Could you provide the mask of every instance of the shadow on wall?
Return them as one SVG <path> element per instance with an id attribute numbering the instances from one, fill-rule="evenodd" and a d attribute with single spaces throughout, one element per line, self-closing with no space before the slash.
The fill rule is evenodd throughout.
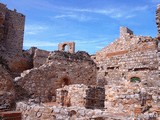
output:
<path id="1" fill-rule="evenodd" d="M 71 80 L 67 77 L 65 77 L 61 79 L 61 87 L 64 87 L 66 84 L 67 86 L 71 84 Z"/>

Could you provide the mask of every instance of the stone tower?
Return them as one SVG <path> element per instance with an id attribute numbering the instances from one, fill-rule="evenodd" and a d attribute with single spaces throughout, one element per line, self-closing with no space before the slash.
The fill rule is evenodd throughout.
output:
<path id="1" fill-rule="evenodd" d="M 10 70 L 15 71 L 20 70 L 18 69 L 22 67 L 22 64 L 24 67 L 24 62 L 21 61 L 24 61 L 23 56 L 23 43 L 24 31 L 25 17 L 23 14 L 19 13 L 18 14 L 15 8 L 13 11 L 8 9 L 5 4 L 0 3 L 0 55 L 1 61 L 5 61 L 5 62 L 10 69 Z"/>
<path id="2" fill-rule="evenodd" d="M 0 53 L 2 56 L 8 54 L 21 56 L 22 55 L 23 43 L 24 30 L 25 16 L 22 14 L 16 12 L 16 10 L 13 11 L 8 9 L 6 6 L 6 5 L 0 3 Z"/>
<path id="3" fill-rule="evenodd" d="M 157 7 L 156 16 L 156 22 L 158 31 L 158 35 L 160 38 L 160 3 Z"/>

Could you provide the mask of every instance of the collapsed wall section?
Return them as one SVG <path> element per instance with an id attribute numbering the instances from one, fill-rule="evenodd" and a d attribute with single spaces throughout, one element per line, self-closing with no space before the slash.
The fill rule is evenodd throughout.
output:
<path id="1" fill-rule="evenodd" d="M 13 108 L 15 104 L 15 90 L 13 80 L 10 75 L 5 68 L 1 65 L 0 66 L 0 112 L 3 111 L 9 110 L 13 109 Z"/>
<path id="2" fill-rule="evenodd" d="M 75 84 L 95 85 L 96 83 L 96 65 L 92 60 L 88 54 L 84 52 L 78 52 L 74 54 L 72 54 L 65 52 L 56 51 L 52 53 L 51 53 L 48 59 L 48 62 L 38 68 L 34 68 L 30 70 L 25 71 L 22 73 L 20 78 L 16 78 L 15 80 L 17 85 L 18 86 L 16 87 L 21 89 L 19 94 L 19 97 L 24 94 L 20 92 L 24 92 L 23 91 L 28 93 L 27 97 L 35 99 L 42 102 L 54 101 L 55 94 L 56 94 L 55 90 L 59 88 L 61 88 L 66 85 Z"/>

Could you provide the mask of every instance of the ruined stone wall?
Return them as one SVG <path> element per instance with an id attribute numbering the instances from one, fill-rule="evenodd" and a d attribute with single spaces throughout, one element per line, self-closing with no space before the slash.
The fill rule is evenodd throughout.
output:
<path id="1" fill-rule="evenodd" d="M 0 43 L 3 39 L 4 35 L 4 24 L 6 11 L 7 9 L 5 5 L 4 4 L 0 4 L 0 10 L 1 8 L 0 17 Z M 0 49 L 3 49 L 1 45 Z"/>
<path id="2" fill-rule="evenodd" d="M 25 16 L 23 14 L 19 13 L 16 12 L 16 10 L 12 11 L 7 8 L 6 5 L 0 3 L 0 56 L 7 60 L 9 68 L 13 71 L 17 71 L 15 70 L 18 69 L 19 66 L 21 67 L 21 64 L 16 67 L 17 66 L 13 64 L 19 64 L 19 62 L 21 62 L 23 58 L 22 52 L 23 46 L 23 41 Z"/>
<path id="3" fill-rule="evenodd" d="M 61 51 L 65 51 L 71 53 L 75 53 L 75 42 L 66 42 L 58 44 L 58 50 Z M 67 47 L 67 48 L 66 49 L 66 47 Z"/>
<path id="4" fill-rule="evenodd" d="M 22 55 L 23 43 L 24 28 L 25 20 L 25 16 L 19 13 L 18 13 L 15 11 L 8 10 L 5 16 L 6 16 L 5 20 L 5 24 L 4 22 L 6 28 L 4 29 L 6 29 L 6 33 L 5 42 L 6 46 L 5 47 L 8 53 L 11 53 L 17 55 Z"/>
<path id="5" fill-rule="evenodd" d="M 156 20 L 158 32 L 157 38 L 158 42 L 158 55 L 157 53 L 159 64 L 159 72 L 160 70 L 160 3 L 157 7 L 156 16 Z"/>
<path id="6" fill-rule="evenodd" d="M 20 92 L 27 91 L 28 95 L 29 98 L 38 99 L 43 102 L 52 101 L 52 96 L 54 97 L 56 93 L 55 90 L 64 86 L 65 85 L 76 84 L 95 85 L 96 83 L 96 64 L 93 62 L 88 54 L 83 52 L 80 52 L 73 54 L 68 53 L 64 52 L 56 51 L 50 54 L 49 58 L 48 63 L 47 63 L 43 65 L 38 68 L 34 68 L 30 70 L 25 71 L 22 73 L 20 78 L 16 78 L 15 80 L 17 85 L 17 87 L 21 88 Z M 20 93 L 20 97 L 24 95 Z"/>
<path id="7" fill-rule="evenodd" d="M 96 59 L 98 62 L 106 59 L 106 58 L 118 55 L 123 55 L 129 52 L 131 52 L 150 50 L 150 49 L 153 50 L 157 49 L 157 43 L 156 43 L 157 41 L 152 38 L 148 36 L 137 36 L 130 34 L 122 33 L 120 34 L 124 34 L 117 39 L 109 45 L 104 48 L 96 53 Z M 123 31 L 121 30 L 120 30 L 121 32 Z"/>
<path id="8" fill-rule="evenodd" d="M 35 67 L 39 67 L 45 63 L 46 63 L 47 60 L 50 52 L 48 51 L 37 49 L 36 49 L 34 53 L 33 60 L 33 66 Z"/>
<path id="9" fill-rule="evenodd" d="M 18 102 L 16 106 L 16 110 L 22 112 L 22 119 L 25 120 L 27 119 L 32 120 L 131 120 L 135 119 L 136 120 L 140 119 L 149 120 L 159 120 L 160 116 L 159 113 L 151 112 L 144 114 L 125 114 L 121 111 L 120 113 L 116 113 L 116 111 L 113 113 L 98 109 L 93 110 L 91 109 L 86 109 L 83 107 L 76 106 L 72 107 L 68 107 L 49 104 L 40 104 L 40 105 L 32 103 Z"/>
<path id="10" fill-rule="evenodd" d="M 1 33 L 3 37 L 1 37 L 0 47 L 1 46 L 3 46 L 5 49 L 5 51 L 1 51 L 1 54 L 7 54 L 22 55 L 23 42 L 24 28 L 25 16 L 21 14 L 16 12 L 16 10 L 12 11 L 7 8 L 6 7 L 5 5 L 1 4 L 0 7 L 1 11 L 0 15 L 1 13 L 1 23 L 0 21 L 1 27 Z"/>
<path id="11" fill-rule="evenodd" d="M 11 110 L 14 106 L 15 102 L 15 90 L 13 80 L 10 75 L 5 68 L 1 65 L 0 66 L 0 112 L 3 111 L 7 110 Z"/>
<path id="12" fill-rule="evenodd" d="M 65 86 L 62 88 L 55 90 L 57 91 L 56 94 L 56 101 L 59 105 L 64 106 L 69 106 L 67 107 L 75 106 L 84 107 L 88 109 L 103 109 L 104 107 L 105 96 L 105 92 L 104 88 L 92 86 L 87 86 L 83 84 L 75 84 L 73 85 Z"/>
<path id="13" fill-rule="evenodd" d="M 106 98 L 105 105 L 105 110 L 108 111 L 113 112 L 115 111 L 119 113 L 123 111 L 124 113 L 129 114 L 132 112 L 133 112 L 136 114 L 147 114 L 151 112 L 158 112 L 160 109 L 160 94 L 159 96 L 160 91 L 159 87 L 147 87 L 143 85 L 140 83 L 132 83 L 126 82 L 123 86 L 121 85 L 106 85 L 105 88 L 105 100 Z"/>
<path id="14" fill-rule="evenodd" d="M 160 3 L 157 7 L 156 14 L 156 22 L 158 30 L 158 36 L 160 36 Z"/>
<path id="15" fill-rule="evenodd" d="M 159 72 L 158 68 L 159 66 L 158 61 L 159 63 L 158 49 L 158 45 L 157 47 L 158 40 L 150 37 L 145 37 L 132 35 L 128 34 L 129 35 L 124 35 L 124 37 L 120 37 L 117 41 L 113 42 L 113 43 L 96 54 L 96 58 L 98 66 L 98 74 L 97 78 L 99 82 L 100 85 L 102 81 L 107 85 L 108 84 L 116 84 L 118 85 L 126 81 L 131 81 L 129 80 L 133 77 L 138 77 L 140 78 L 142 83 L 147 85 L 150 86 L 160 86 L 159 77 Z"/>
<path id="16" fill-rule="evenodd" d="M 85 100 L 86 96 L 86 90 L 88 90 L 88 86 L 81 84 L 74 84 L 76 85 L 63 86 L 65 87 L 56 90 L 56 101 L 59 105 L 64 106 L 70 107 L 71 106 L 76 106 L 83 107 L 85 106 L 86 98 Z"/>
<path id="17" fill-rule="evenodd" d="M 43 105 L 34 104 L 30 104 L 22 102 L 19 102 L 18 101 L 16 110 L 22 112 L 22 119 L 24 120 L 28 119 L 39 120 L 80 120 L 92 120 L 90 119 L 97 120 L 104 120 L 104 118 L 106 118 L 105 120 L 120 120 L 119 117 L 121 116 L 112 115 L 108 115 L 108 113 L 104 111 L 98 110 L 85 109 L 85 108 L 77 106 L 71 107 L 66 107 L 51 105 L 51 106 L 43 104 Z M 129 118 L 124 115 L 122 120 Z M 106 117 L 102 117 L 102 116 L 106 116 Z M 97 118 L 101 118 L 102 119 L 99 119 Z"/>

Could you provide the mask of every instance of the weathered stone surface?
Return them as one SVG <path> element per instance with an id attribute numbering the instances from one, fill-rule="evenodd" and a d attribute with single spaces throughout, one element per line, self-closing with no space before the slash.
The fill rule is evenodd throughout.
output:
<path id="1" fill-rule="evenodd" d="M 17 110 L 22 112 L 23 120 L 90 120 L 92 119 L 97 120 L 132 120 L 134 119 L 155 120 L 160 118 L 160 80 L 160 24 L 160 7 L 158 4 L 156 15 L 156 19 L 158 30 L 158 36 L 154 38 L 147 36 L 137 36 L 132 33 L 134 32 L 125 27 L 120 27 L 120 37 L 114 42 L 100 51 L 95 55 L 90 56 L 88 53 L 82 51 L 75 53 L 75 42 L 66 42 L 59 45 L 59 51 L 50 52 L 38 49 L 35 46 L 28 50 L 22 51 L 24 23 L 24 15 L 17 13 L 16 10 L 12 11 L 7 9 L 5 5 L 0 4 L 0 64 L 9 69 L 11 73 L 17 75 L 21 72 L 21 76 L 14 79 L 15 85 L 12 84 L 12 79 L 5 69 L 0 65 L 0 109 L 11 108 L 14 102 L 16 92 L 16 100 L 20 101 L 22 99 L 29 102 L 17 102 Z M 64 48 L 68 46 L 68 50 L 66 53 Z M 52 103 L 46 103 L 44 102 L 51 102 Z"/>
<path id="2" fill-rule="evenodd" d="M 16 82 L 17 86 L 23 87 L 21 88 L 27 92 L 30 98 L 39 99 L 39 101 L 43 102 L 52 101 L 53 96 L 55 96 L 55 90 L 64 86 L 65 85 L 76 84 L 95 85 L 96 83 L 96 64 L 93 62 L 88 54 L 84 52 L 78 52 L 75 54 L 65 53 L 67 52 L 54 51 L 56 52 L 51 53 L 48 59 L 47 63 L 40 67 L 25 71 L 21 74 L 21 78 L 16 78 Z"/>
<path id="3" fill-rule="evenodd" d="M 157 4 L 156 17 L 156 21 L 158 32 L 158 37 L 160 37 L 160 3 L 158 6 Z"/>
<path id="4" fill-rule="evenodd" d="M 160 91 L 159 87 L 148 87 L 141 85 L 143 84 L 137 83 L 132 83 L 134 84 L 127 83 L 126 84 L 118 86 L 116 85 L 106 85 L 105 88 L 106 92 L 105 93 L 105 105 L 106 111 L 114 112 L 118 113 L 122 112 L 128 114 L 134 113 L 135 114 L 141 114 L 147 112 L 151 112 L 152 109 L 155 108 L 158 110 L 159 110 L 160 99 L 159 98 Z"/>
<path id="5" fill-rule="evenodd" d="M 22 117 L 24 120 L 28 119 L 41 120 L 41 119 L 46 120 L 44 119 L 51 120 L 87 120 L 123 120 L 130 120 L 137 119 L 135 120 L 142 119 L 149 120 L 153 119 L 158 120 L 158 116 L 159 116 L 156 111 L 155 113 L 154 111 L 148 113 L 136 115 L 137 114 L 127 114 L 120 112 L 122 113 L 115 113 L 107 112 L 103 110 L 97 110 L 86 109 L 83 107 L 67 107 L 55 106 L 49 107 L 42 105 L 32 104 L 28 104 L 24 102 L 18 102 L 17 105 L 17 110 L 22 112 Z M 48 113 L 44 113 L 44 111 L 40 111 L 38 112 L 34 111 L 34 107 L 39 107 L 39 109 L 43 109 L 46 108 L 51 110 L 47 112 Z M 26 114 L 26 110 L 23 109 L 23 106 L 30 106 L 31 108 Z M 51 114 L 50 112 L 51 111 Z"/>
<path id="6" fill-rule="evenodd" d="M 14 77 L 18 75 L 15 74 L 18 74 L 24 70 L 32 68 L 30 59 L 27 58 L 22 49 L 23 49 L 23 41 L 24 31 L 25 17 L 23 14 L 15 12 L 17 11 L 15 10 L 9 10 L 4 4 L 0 3 L 0 57 L 1 57 L 7 61 L 7 65 L 10 70 L 11 70 Z"/>
<path id="7" fill-rule="evenodd" d="M 33 63 L 34 67 L 39 67 L 46 63 L 48 57 L 50 52 L 48 51 L 37 49 L 36 48 L 33 58 Z"/>
<path id="8" fill-rule="evenodd" d="M 13 80 L 7 71 L 7 70 L 2 67 L 2 65 L 0 65 L 0 111 L 1 111 L 9 109 L 9 110 L 14 107 L 15 99 L 15 92 L 14 87 Z"/>
<path id="9" fill-rule="evenodd" d="M 66 51 L 70 53 L 75 53 L 75 42 L 66 42 L 58 44 L 58 50 L 60 51 Z M 66 46 L 68 48 L 65 50 Z"/>
<path id="10" fill-rule="evenodd" d="M 150 87 L 153 86 L 160 86 L 159 75 L 159 59 L 158 52 L 157 39 L 154 39 L 150 37 L 145 36 L 136 36 L 131 33 L 133 32 L 126 34 L 127 30 L 123 30 L 122 29 L 120 38 L 119 38 L 114 42 L 108 46 L 102 49 L 101 51 L 97 52 L 96 56 L 98 71 L 97 79 L 99 84 L 102 85 L 102 83 L 106 84 L 116 84 L 118 85 L 127 81 L 130 81 L 132 77 L 138 77 L 141 81 L 144 84 Z"/>
<path id="11" fill-rule="evenodd" d="M 105 95 L 105 91 L 104 88 L 97 87 L 91 86 L 88 87 L 88 86 L 81 84 L 75 84 L 73 85 L 65 86 L 62 88 L 55 90 L 57 91 L 56 96 L 56 102 L 61 105 L 64 106 L 76 106 L 89 108 L 94 109 L 100 109 L 104 108 Z"/>

